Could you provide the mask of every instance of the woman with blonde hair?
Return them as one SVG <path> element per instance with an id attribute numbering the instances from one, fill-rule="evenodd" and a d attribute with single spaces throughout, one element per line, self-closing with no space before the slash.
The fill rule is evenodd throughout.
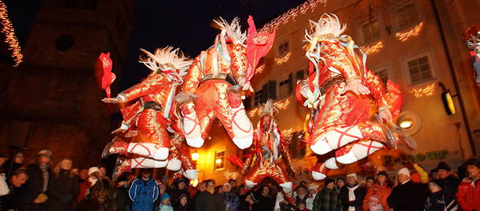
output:
<path id="1" fill-rule="evenodd" d="M 51 176 L 49 184 L 48 192 L 49 198 L 47 205 L 49 210 L 55 211 L 56 210 L 62 211 L 73 210 L 73 202 L 79 191 L 79 186 L 77 177 L 72 170 L 72 160 L 68 158 L 64 158 L 56 165 Z"/>

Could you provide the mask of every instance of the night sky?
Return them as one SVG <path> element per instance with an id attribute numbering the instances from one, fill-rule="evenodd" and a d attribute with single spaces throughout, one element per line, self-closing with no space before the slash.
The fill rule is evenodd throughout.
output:
<path id="1" fill-rule="evenodd" d="M 290 9 L 304 2 L 306 0 L 227 0 L 185 1 L 172 0 L 168 1 L 158 0 L 136 0 L 135 5 L 135 12 L 133 28 L 121 77 L 114 83 L 119 83 L 119 92 L 139 82 L 151 72 L 143 65 L 138 63 L 139 47 L 151 51 L 157 48 L 169 45 L 182 50 L 187 56 L 194 58 L 201 52 L 212 45 L 218 30 L 211 27 L 212 20 L 220 16 L 230 22 L 235 17 L 239 17 L 244 30 L 248 29 L 246 21 L 249 15 L 253 16 L 258 29 L 266 23 Z M 25 43 L 37 12 L 48 1 L 40 0 L 3 0 L 8 7 L 9 15 L 14 27 L 21 46 Z"/>
<path id="2" fill-rule="evenodd" d="M 192 58 L 196 57 L 201 51 L 206 49 L 212 45 L 216 34 L 220 31 L 211 27 L 212 20 L 220 16 L 230 22 L 235 17 L 238 15 L 245 31 L 248 27 L 246 22 L 248 15 L 252 15 L 258 28 L 288 10 L 304 2 L 304 0 L 209 0 L 207 1 L 147 1 L 136 1 L 135 17 L 133 30 L 124 67 L 120 84 L 120 90 L 127 88 L 136 83 L 140 82 L 150 71 L 143 65 L 138 63 L 139 48 L 144 48 L 147 50 L 152 51 L 156 48 L 169 45 L 180 48 L 186 55 Z"/>

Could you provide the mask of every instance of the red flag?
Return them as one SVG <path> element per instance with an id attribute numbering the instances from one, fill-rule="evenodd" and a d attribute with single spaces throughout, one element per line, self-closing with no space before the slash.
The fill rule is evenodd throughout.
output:
<path id="1" fill-rule="evenodd" d="M 252 15 L 251 17 L 250 15 L 247 21 L 249 25 L 248 31 L 247 46 L 247 77 L 245 81 L 245 84 L 249 82 L 253 76 L 255 72 L 255 68 L 256 68 L 259 62 L 260 58 L 264 57 L 269 51 L 273 45 L 274 40 L 275 36 L 275 31 L 271 34 L 264 32 L 257 33 L 257 32 Z"/>
<path id="2" fill-rule="evenodd" d="M 106 91 L 107 97 L 111 98 L 111 93 L 110 86 L 114 81 L 116 79 L 116 75 L 115 74 L 110 71 L 112 71 L 113 63 L 111 59 L 110 58 L 110 54 L 109 52 L 107 53 L 101 53 L 95 63 L 95 74 L 97 81 L 97 82 L 100 86 L 100 87 Z"/>

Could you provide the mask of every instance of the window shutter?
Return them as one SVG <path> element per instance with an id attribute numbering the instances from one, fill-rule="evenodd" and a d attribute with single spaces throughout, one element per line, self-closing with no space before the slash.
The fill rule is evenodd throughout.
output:
<path id="1" fill-rule="evenodd" d="M 267 83 L 263 85 L 262 99 L 260 103 L 261 104 L 266 102 L 269 96 L 268 94 L 269 92 L 268 88 L 269 84 L 270 83 Z"/>
<path id="2" fill-rule="evenodd" d="M 294 88 L 294 86 L 295 82 L 293 77 L 293 73 L 290 73 L 289 76 L 288 81 L 289 79 L 289 94 L 291 94 Z"/>
<path id="3" fill-rule="evenodd" d="M 276 81 L 273 80 L 268 82 L 268 88 L 267 93 L 268 93 L 267 97 L 273 100 L 276 100 Z"/>

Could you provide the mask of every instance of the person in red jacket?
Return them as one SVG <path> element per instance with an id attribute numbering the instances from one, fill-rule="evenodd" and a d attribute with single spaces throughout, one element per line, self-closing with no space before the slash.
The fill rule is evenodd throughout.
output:
<path id="1" fill-rule="evenodd" d="M 480 157 L 473 157 L 465 162 L 465 166 L 467 166 L 467 170 L 469 176 L 461 182 L 456 195 L 458 203 L 463 210 L 467 211 L 480 210 Z"/>
<path id="2" fill-rule="evenodd" d="M 391 192 L 393 187 L 393 184 L 388 175 L 386 171 L 382 171 L 377 174 L 377 179 L 375 183 L 369 188 L 365 196 L 363 204 L 363 208 L 365 211 L 370 210 L 369 207 L 369 199 L 370 201 L 372 196 L 373 197 L 377 199 L 383 208 L 383 210 L 389 210 L 387 199 Z"/>

